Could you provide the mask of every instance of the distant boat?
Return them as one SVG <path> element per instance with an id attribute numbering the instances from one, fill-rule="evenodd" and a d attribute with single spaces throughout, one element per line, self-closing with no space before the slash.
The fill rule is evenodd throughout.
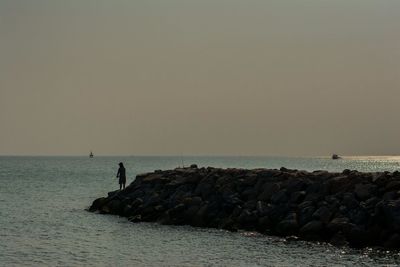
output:
<path id="1" fill-rule="evenodd" d="M 89 157 L 92 158 L 94 157 L 94 155 L 91 150 Z"/>
<path id="2" fill-rule="evenodd" d="M 336 160 L 342 158 L 336 154 L 333 154 L 332 157 L 333 160 Z"/>

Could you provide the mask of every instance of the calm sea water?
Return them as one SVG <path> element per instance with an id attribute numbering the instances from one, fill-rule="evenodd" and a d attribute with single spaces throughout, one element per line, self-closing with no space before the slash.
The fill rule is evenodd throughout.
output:
<path id="1" fill-rule="evenodd" d="M 0 157 L 0 266 L 377 266 L 400 265 L 400 253 L 368 249 L 358 250 L 347 248 L 338 248 L 325 244 L 320 244 L 298 241 L 288 241 L 281 238 L 264 236 L 250 232 L 232 233 L 220 230 L 158 225 L 154 223 L 133 224 L 121 217 L 95 214 L 84 211 L 94 199 L 105 195 L 119 186 L 115 177 L 118 162 L 124 161 L 127 171 L 128 181 L 132 181 L 136 174 L 161 169 L 174 168 L 180 165 L 194 163 L 203 166 L 257 168 L 255 167 L 278 168 L 282 166 L 299 169 L 340 171 L 344 169 L 356 169 L 360 171 L 389 171 L 400 170 L 400 158 L 392 157 L 368 158 L 350 158 L 334 161 L 327 158 L 239 157 L 96 157 L 92 159 L 84 157 Z"/>

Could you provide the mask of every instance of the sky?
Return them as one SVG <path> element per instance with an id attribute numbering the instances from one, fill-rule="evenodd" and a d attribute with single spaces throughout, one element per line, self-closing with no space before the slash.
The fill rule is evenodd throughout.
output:
<path id="1" fill-rule="evenodd" d="M 0 155 L 86 155 L 92 150 L 97 155 L 280 155 L 284 156 L 359 155 L 400 155 L 400 1 L 396 0 L 185 0 L 68 0 L 0 0 Z"/>

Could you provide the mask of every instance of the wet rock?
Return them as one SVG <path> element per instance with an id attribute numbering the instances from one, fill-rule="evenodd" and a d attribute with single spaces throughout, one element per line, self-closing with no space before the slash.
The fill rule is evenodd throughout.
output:
<path id="1" fill-rule="evenodd" d="M 252 200 L 255 200 L 257 197 L 257 189 L 255 188 L 249 188 L 245 190 L 241 193 L 242 198 L 245 199 L 250 200 L 248 199 Z"/>
<path id="2" fill-rule="evenodd" d="M 369 218 L 368 212 L 364 209 L 360 207 L 356 209 L 354 209 L 349 211 L 348 216 L 351 222 L 358 225 L 363 225 L 367 223 Z"/>
<path id="3" fill-rule="evenodd" d="M 120 191 L 121 190 L 116 190 L 114 191 L 108 192 L 108 197 L 113 197 L 117 196 Z"/>
<path id="4" fill-rule="evenodd" d="M 363 228 L 353 224 L 345 233 L 347 241 L 353 246 L 356 247 L 362 247 L 364 243 L 364 245 L 369 243 L 369 238 L 366 231 Z"/>
<path id="5" fill-rule="evenodd" d="M 387 248 L 396 248 L 400 247 L 400 235 L 397 233 L 395 233 L 395 234 L 389 237 L 384 243 L 384 247 Z"/>
<path id="6" fill-rule="evenodd" d="M 310 201 L 315 203 L 323 199 L 324 195 L 319 193 L 310 193 L 308 194 L 307 194 L 304 200 L 305 201 Z"/>
<path id="7" fill-rule="evenodd" d="M 244 209 L 255 210 L 257 205 L 257 201 L 253 200 L 251 200 L 246 202 L 242 205 Z"/>
<path id="8" fill-rule="evenodd" d="M 260 232 L 264 233 L 268 231 L 271 231 L 272 223 L 269 217 L 267 216 L 259 217 L 259 218 L 257 222 L 257 228 Z"/>
<path id="9" fill-rule="evenodd" d="M 324 229 L 323 223 L 317 220 L 313 220 L 304 225 L 300 230 L 300 235 L 304 238 L 312 240 L 321 240 L 322 238 L 322 232 Z"/>
<path id="10" fill-rule="evenodd" d="M 389 201 L 390 200 L 395 200 L 399 198 L 399 192 L 397 191 L 388 191 L 390 192 L 385 192 L 383 195 L 382 199 L 385 200 Z"/>
<path id="11" fill-rule="evenodd" d="M 280 170 L 282 172 L 289 172 L 290 170 L 284 167 L 281 167 Z"/>
<path id="12" fill-rule="evenodd" d="M 222 196 L 224 203 L 224 204 L 226 207 L 230 207 L 240 205 L 244 204 L 242 203 L 244 202 L 240 199 L 238 194 L 234 193 L 235 194 L 224 195 Z"/>
<path id="13" fill-rule="evenodd" d="M 193 197 L 188 197 L 183 200 L 183 203 L 187 206 L 192 206 L 192 205 L 196 206 L 201 204 L 202 202 L 202 198 L 197 196 Z"/>
<path id="14" fill-rule="evenodd" d="M 256 224 L 257 226 L 258 216 L 256 215 L 257 214 L 246 209 L 244 209 L 240 215 L 238 219 L 238 221 L 242 227 L 243 227 L 246 229 L 250 229 L 255 228 Z"/>
<path id="15" fill-rule="evenodd" d="M 338 176 L 333 178 L 329 180 L 328 184 L 329 188 L 331 194 L 335 194 L 339 192 L 346 191 L 347 191 L 350 184 L 348 176 L 342 175 L 344 176 Z M 345 174 L 345 171 L 343 171 L 343 174 Z"/>
<path id="16" fill-rule="evenodd" d="M 286 191 L 289 194 L 293 194 L 291 193 L 301 191 L 307 187 L 307 184 L 303 181 L 299 179 L 290 179 L 285 187 Z"/>
<path id="17" fill-rule="evenodd" d="M 274 224 L 276 224 L 282 220 L 284 218 L 285 218 L 289 210 L 289 208 L 287 204 L 281 204 L 277 205 L 271 205 L 267 207 L 267 216 L 269 216 L 270 221 Z"/>
<path id="18" fill-rule="evenodd" d="M 107 198 L 102 197 L 97 199 L 92 203 L 92 204 L 89 209 L 89 211 L 93 212 L 99 210 L 100 210 L 100 208 L 106 204 L 108 200 Z"/>
<path id="19" fill-rule="evenodd" d="M 286 190 L 282 190 L 276 193 L 271 196 L 271 203 L 275 204 L 286 203 L 288 200 L 287 193 L 286 195 Z"/>
<path id="20" fill-rule="evenodd" d="M 363 205 L 368 211 L 370 213 L 372 213 L 375 209 L 376 205 L 380 200 L 380 199 L 376 197 L 373 197 L 369 199 L 364 202 Z"/>
<path id="21" fill-rule="evenodd" d="M 306 192 L 304 191 L 299 191 L 292 193 L 290 196 L 290 202 L 293 203 L 299 203 L 303 201 L 306 195 Z"/>
<path id="22" fill-rule="evenodd" d="M 218 226 L 219 229 L 224 229 L 230 231 L 235 232 L 239 229 L 238 225 L 232 218 L 228 217 L 229 218 L 225 218 L 222 220 L 221 221 Z"/>
<path id="23" fill-rule="evenodd" d="M 207 219 L 208 204 L 203 204 L 198 210 L 196 214 L 193 218 L 192 221 L 192 225 L 194 226 L 203 227 L 207 226 Z"/>
<path id="24" fill-rule="evenodd" d="M 134 208 L 139 206 L 143 204 L 143 200 L 140 198 L 136 198 L 131 202 L 131 206 Z"/>
<path id="25" fill-rule="evenodd" d="M 336 217 L 327 225 L 327 229 L 332 233 L 343 232 L 347 232 L 351 229 L 352 225 L 347 217 Z"/>
<path id="26" fill-rule="evenodd" d="M 160 170 L 151 173 L 141 174 L 124 190 L 111 191 L 107 197 L 95 199 L 90 207 L 89 211 L 123 216 L 134 222 L 151 221 L 167 224 L 180 225 L 185 224 L 200 227 L 211 227 L 236 231 L 240 229 L 256 230 L 262 233 L 286 236 L 296 235 L 302 239 L 327 241 L 337 245 L 349 244 L 356 247 L 373 246 L 384 246 L 390 248 L 400 248 L 400 172 L 364 173 L 346 170 L 341 173 L 331 173 L 324 171 L 307 172 L 282 168 L 278 170 L 257 169 L 253 170 L 237 169 L 199 168 L 193 165 L 189 168 L 179 168 L 164 171 Z"/>
<path id="27" fill-rule="evenodd" d="M 400 181 L 394 180 L 395 181 L 390 181 L 390 182 L 386 184 L 385 189 L 387 191 L 395 191 L 400 190 Z"/>
<path id="28" fill-rule="evenodd" d="M 134 215 L 134 213 L 132 207 L 133 206 L 127 205 L 123 207 L 122 216 L 126 217 L 130 217 Z"/>
<path id="29" fill-rule="evenodd" d="M 143 177 L 141 180 L 142 183 L 165 183 L 169 181 L 171 180 L 167 177 L 164 177 L 161 173 L 161 171 L 157 173 L 157 171 L 153 174 L 151 174 Z"/>
<path id="30" fill-rule="evenodd" d="M 342 232 L 336 232 L 331 238 L 329 242 L 335 246 L 345 246 L 349 245 L 349 244 L 346 238 Z"/>
<path id="31" fill-rule="evenodd" d="M 342 202 L 347 208 L 352 209 L 357 208 L 359 206 L 359 202 L 356 199 L 352 193 L 346 193 L 343 195 L 343 199 Z"/>
<path id="32" fill-rule="evenodd" d="M 395 200 L 397 201 L 383 201 L 380 207 L 386 220 L 386 226 L 396 230 L 400 230 L 400 200 Z"/>
<path id="33" fill-rule="evenodd" d="M 346 169 L 342 171 L 342 174 L 347 175 L 351 174 L 351 170 L 347 169 Z"/>
<path id="34" fill-rule="evenodd" d="M 323 206 L 319 208 L 312 214 L 312 218 L 313 218 L 322 222 L 326 224 L 327 223 L 329 222 L 332 215 L 332 211 L 327 207 L 325 206 Z"/>
<path id="35" fill-rule="evenodd" d="M 122 202 L 118 199 L 112 199 L 107 205 L 109 208 L 111 214 L 118 214 L 118 215 L 122 213 L 123 209 Z"/>
<path id="36" fill-rule="evenodd" d="M 380 187 L 386 188 L 385 187 L 388 182 L 389 182 L 389 178 L 383 173 L 374 173 L 372 179 L 373 183 Z"/>
<path id="37" fill-rule="evenodd" d="M 303 202 L 298 205 L 298 209 L 301 210 L 305 208 L 310 206 L 314 206 L 313 202 L 311 201 L 305 201 Z"/>
<path id="38" fill-rule="evenodd" d="M 254 187 L 255 183 L 257 182 L 258 178 L 257 174 L 253 173 L 249 174 L 247 174 L 243 182 L 243 185 Z"/>
<path id="39" fill-rule="evenodd" d="M 356 196 L 359 200 L 365 200 L 371 198 L 373 195 L 374 190 L 375 192 L 376 187 L 375 185 L 369 184 L 356 184 L 355 187 L 354 192 Z"/>
<path id="40" fill-rule="evenodd" d="M 267 208 L 266 203 L 261 201 L 257 201 L 256 205 L 256 209 L 260 217 L 261 216 L 265 216 L 267 213 Z"/>
<path id="41" fill-rule="evenodd" d="M 287 217 L 280 222 L 278 224 L 276 228 L 278 233 L 285 236 L 289 235 L 293 235 L 297 233 L 299 226 L 297 221 L 297 217 L 296 213 L 290 213 Z"/>
<path id="42" fill-rule="evenodd" d="M 303 207 L 299 209 L 298 214 L 298 221 L 300 226 L 302 226 L 306 224 L 312 220 L 313 219 L 313 215 L 315 211 L 315 207 L 312 205 L 304 206 L 303 204 Z M 309 202 L 304 202 L 307 203 L 311 203 Z"/>
<path id="43" fill-rule="evenodd" d="M 329 187 L 326 183 L 316 182 L 309 184 L 306 189 L 307 196 L 308 195 L 312 194 L 321 195 L 328 195 Z"/>
<path id="44" fill-rule="evenodd" d="M 268 183 L 266 184 L 265 184 L 262 192 L 258 197 L 257 199 L 263 201 L 269 201 L 273 194 L 277 193 L 279 191 L 280 187 L 280 185 L 276 183 Z"/>
<path id="45" fill-rule="evenodd" d="M 212 194 L 213 188 L 212 184 L 204 182 L 203 183 L 199 183 L 196 188 L 194 192 L 195 195 L 200 196 L 204 199 L 205 199 Z"/>

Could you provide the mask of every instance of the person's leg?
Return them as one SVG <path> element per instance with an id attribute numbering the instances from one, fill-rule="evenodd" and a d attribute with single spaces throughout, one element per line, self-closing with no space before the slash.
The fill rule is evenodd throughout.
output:
<path id="1" fill-rule="evenodd" d="M 125 189 L 125 183 L 123 183 L 123 189 Z"/>
<path id="2" fill-rule="evenodd" d="M 122 183 L 120 183 L 120 191 L 122 188 Z"/>

